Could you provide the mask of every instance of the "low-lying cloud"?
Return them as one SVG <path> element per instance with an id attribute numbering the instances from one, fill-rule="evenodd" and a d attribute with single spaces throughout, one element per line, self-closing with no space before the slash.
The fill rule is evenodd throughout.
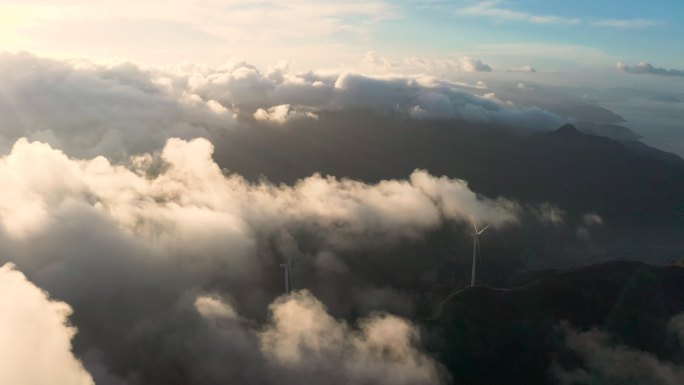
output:
<path id="1" fill-rule="evenodd" d="M 259 108 L 254 114 L 254 118 L 259 121 L 280 125 L 290 122 L 303 119 L 318 120 L 318 115 L 311 112 L 307 112 L 297 111 L 288 104 L 284 104 L 282 105 L 274 106 L 267 109 Z"/>
<path id="2" fill-rule="evenodd" d="M 439 225 L 442 220 L 476 220 L 497 225 L 515 221 L 518 205 L 504 199 L 479 198 L 462 180 L 435 177 L 417 169 L 408 180 L 388 180 L 372 185 L 350 180 L 314 175 L 304 179 L 293 186 L 276 186 L 265 182 L 251 184 L 237 174 L 225 175 L 212 159 L 213 146 L 205 138 L 188 141 L 171 138 L 159 155 L 145 154 L 131 159 L 129 168 L 112 164 L 104 156 L 88 160 L 73 160 L 46 144 L 21 139 L 14 145 L 10 154 L 0 160 L 0 177 L 9 188 L 3 189 L 0 210 L 5 231 L 13 237 L 29 236 L 49 223 L 51 212 L 65 205 L 83 204 L 97 210 L 123 228 L 151 240 L 169 230 L 194 232 L 192 223 L 201 217 L 206 226 L 216 225 L 238 235 L 266 229 L 275 232 L 285 224 L 295 222 L 312 222 L 322 230 L 333 225 L 335 239 L 377 232 L 395 236 L 418 236 L 421 232 Z M 44 166 L 36 169 L 36 163 Z"/>
<path id="3" fill-rule="evenodd" d="M 259 334 L 260 345 L 269 363 L 294 371 L 285 375 L 287 383 L 299 383 L 312 380 L 321 383 L 366 384 L 441 384 L 445 378 L 435 361 L 415 347 L 420 341 L 418 329 L 406 320 L 385 314 L 377 314 L 360 321 L 357 328 L 352 328 L 344 322 L 336 320 L 328 315 L 323 305 L 307 292 L 303 291 L 279 299 L 270 306 L 272 323 Z"/>
<path id="4" fill-rule="evenodd" d="M 315 120 L 321 111 L 354 111 L 360 109 L 371 110 L 382 114 L 417 119 L 447 119 L 541 130 L 549 130 L 561 125 L 565 119 L 536 107 L 524 108 L 493 102 L 481 95 L 479 88 L 426 76 L 372 76 L 355 73 L 324 73 L 312 72 L 292 74 L 282 65 L 262 71 L 249 63 L 240 62 L 213 69 L 189 66 L 172 69 L 142 68 L 131 63 L 99 64 L 82 61 L 64 61 L 40 58 L 25 54 L 0 54 L 0 151 L 6 153 L 14 142 L 21 137 L 46 142 L 77 157 L 93 157 L 99 155 L 121 160 L 131 155 L 159 150 L 170 137 L 188 138 L 203 137 L 212 140 L 239 126 L 249 127 L 255 120 L 280 125 L 305 120 Z M 465 58 L 461 61 L 466 71 L 486 71 L 492 69 L 479 60 Z"/>
<path id="5" fill-rule="evenodd" d="M 464 72 L 491 72 L 492 68 L 481 60 L 468 57 L 464 57 L 460 58 L 461 68 Z"/>
<path id="6" fill-rule="evenodd" d="M 626 64 L 622 62 L 617 62 L 617 69 L 620 71 L 631 74 L 646 74 L 662 76 L 674 76 L 679 77 L 684 76 L 684 70 L 662 68 L 653 66 L 651 63 L 645 62 L 640 62 L 639 64 L 631 66 Z"/>
<path id="7" fill-rule="evenodd" d="M 391 280 L 369 278 L 368 269 L 387 262 L 383 250 L 420 239 L 448 223 L 466 223 L 473 220 L 499 227 L 517 223 L 521 209 L 517 203 L 501 198 L 486 198 L 472 192 L 465 181 L 434 176 L 418 169 L 405 180 L 387 180 L 374 184 L 314 175 L 291 185 L 275 185 L 265 181 L 255 183 L 220 169 L 212 159 L 212 144 L 205 139 L 170 139 L 161 152 L 136 155 L 117 165 L 101 155 L 91 159 L 74 159 L 44 143 L 19 139 L 0 161 L 0 180 L 5 187 L 0 193 L 0 261 L 11 261 L 37 285 L 73 308 L 72 322 L 80 329 L 74 340 L 74 350 L 98 384 L 111 385 L 165 384 L 174 381 L 203 384 L 237 380 L 254 383 L 297 383 L 316 377 L 323 383 L 435 383 L 444 377 L 441 368 L 420 349 L 419 331 L 408 321 L 376 311 L 412 314 L 414 303 L 401 289 L 387 284 Z M 271 303 L 283 291 L 281 261 L 292 255 L 296 288 L 309 288 L 319 299 L 304 291 Z M 62 325 L 60 341 L 66 352 L 74 331 Z M 68 306 L 56 304 L 59 324 L 65 325 Z M 354 314 L 365 320 L 352 327 L 339 318 Z M 380 275 L 394 276 L 392 266 Z M 357 258 L 363 258 L 363 269 L 359 271 Z M 272 318 L 264 317 L 270 303 Z M 395 264 L 403 263 L 398 254 Z"/>
<path id="8" fill-rule="evenodd" d="M 684 362 L 673 362 L 664 360 L 651 353 L 617 343 L 607 332 L 596 329 L 583 332 L 577 331 L 566 325 L 563 327 L 566 337 L 566 344 L 569 349 L 580 355 L 583 360 L 583 368 L 564 370 L 558 367 L 554 367 L 554 372 L 562 384 L 590 383 L 598 381 L 604 384 L 621 384 L 676 385 L 684 382 Z M 679 344 L 684 344 L 684 315 L 677 315 L 670 320 L 668 330 L 679 337 Z"/>
<path id="9" fill-rule="evenodd" d="M 198 295 L 194 302 L 195 311 L 203 319 L 185 324 L 187 349 L 209 353 L 194 366 L 183 368 L 189 371 L 185 378 L 193 383 L 211 383 L 240 379 L 254 383 L 277 384 L 295 384 L 304 381 L 331 384 L 436 384 L 445 382 L 446 373 L 435 360 L 420 350 L 420 337 L 418 329 L 406 320 L 386 314 L 376 314 L 361 320 L 356 328 L 329 315 L 321 302 L 305 290 L 279 298 L 269 306 L 270 316 L 266 324 L 260 325 L 239 316 L 234 308 L 220 296 Z M 76 331 L 66 320 L 72 310 L 67 304 L 50 300 L 45 292 L 36 287 L 8 263 L 0 269 L 0 306 L 3 310 L 0 322 L 2 337 L 0 374 L 6 382 L 20 384 L 44 384 L 93 385 L 93 379 L 71 352 L 71 340 Z M 109 374 L 102 375 L 98 383 L 137 384 L 137 379 L 118 379 Z M 231 352 L 240 354 L 222 365 L 218 363 L 219 353 Z M 214 340 L 213 344 L 199 339 L 199 333 Z M 186 317 L 194 318 L 189 308 Z M 95 371 L 106 369 L 96 364 Z"/>
<path id="10" fill-rule="evenodd" d="M 174 89 L 175 80 L 161 73 L 143 70 L 132 64 L 97 65 L 87 62 L 42 59 L 26 54 L 11 55 L 4 54 L 0 56 L 0 69 L 4 75 L 0 77 L 0 149 L 7 151 L 17 138 L 23 137 L 46 142 L 73 155 L 87 157 L 104 155 L 122 158 L 134 153 L 141 153 L 161 148 L 169 137 L 189 138 L 210 135 L 211 130 L 221 130 L 235 125 L 233 114 L 215 101 L 201 98 L 194 94 Z"/>

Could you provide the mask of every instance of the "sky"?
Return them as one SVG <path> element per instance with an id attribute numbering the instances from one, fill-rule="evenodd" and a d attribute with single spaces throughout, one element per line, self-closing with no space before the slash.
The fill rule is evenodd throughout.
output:
<path id="1" fill-rule="evenodd" d="M 164 2 L 152 1 L 47 1 L 4 1 L 0 7 L 0 38 L 2 49 L 11 51 L 22 50 L 53 56 L 78 56 L 96 59 L 122 58 L 161 64 L 176 64 L 182 61 L 214 65 L 238 58 L 262 65 L 269 65 L 285 59 L 297 68 L 335 68 L 342 65 L 353 66 L 369 51 L 396 61 L 409 57 L 443 57 L 458 55 L 478 57 L 497 68 L 530 66 L 550 70 L 571 67 L 613 67 L 619 60 L 632 65 L 642 61 L 666 68 L 684 68 L 684 52 L 680 38 L 684 33 L 684 4 L 675 0 L 663 0 L 656 3 L 639 1 L 621 1 L 618 7 L 614 1 L 505 0 L 483 1 L 464 0 L 446 1 L 386 1 L 380 0 L 343 2 L 299 0 L 285 2 L 216 0 Z"/>

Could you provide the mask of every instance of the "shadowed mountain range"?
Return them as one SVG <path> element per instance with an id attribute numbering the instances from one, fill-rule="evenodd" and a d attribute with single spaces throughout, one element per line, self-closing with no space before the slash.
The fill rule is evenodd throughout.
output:
<path id="1" fill-rule="evenodd" d="M 610 262 L 564 272 L 547 272 L 543 278 L 512 289 L 495 289 L 487 287 L 476 287 L 463 289 L 449 296 L 444 302 L 437 316 L 423 324 L 430 338 L 428 344 L 440 361 L 448 367 L 456 384 L 552 384 L 559 383 L 553 371 L 569 371 L 593 366 L 596 356 L 583 357 L 582 353 L 574 350 L 567 340 L 568 329 L 578 334 L 596 328 L 609 335 L 611 350 L 617 346 L 649 354 L 664 362 L 678 362 L 683 352 L 681 343 L 667 326 L 671 318 L 684 310 L 684 269 L 680 267 L 656 267 L 636 262 Z M 612 384 L 606 374 L 593 372 L 593 380 L 577 383 Z M 658 382 L 627 382 L 622 383 L 662 383 Z M 616 372 L 624 369 L 616 366 Z"/>
<path id="2" fill-rule="evenodd" d="M 652 148 L 632 139 L 617 140 L 602 136 L 584 134 L 573 126 L 567 125 L 555 131 L 534 133 L 515 131 L 497 126 L 448 121 L 415 121 L 358 111 L 321 113 L 319 121 L 302 121 L 279 127 L 256 124 L 252 127 L 224 132 L 216 141 L 216 161 L 223 167 L 252 179 L 265 177 L 272 181 L 289 183 L 316 172 L 372 182 L 390 178 L 404 178 L 415 169 L 425 169 L 434 174 L 465 179 L 474 191 L 491 197 L 502 196 L 527 204 L 552 203 L 564 211 L 566 223 L 578 223 L 587 212 L 601 216 L 605 230 L 599 246 L 594 242 L 590 254 L 605 256 L 604 260 L 622 258 L 667 262 L 684 256 L 684 242 L 681 235 L 684 230 L 684 161 L 677 156 Z M 561 242 L 555 242 L 555 250 L 546 250 L 555 255 L 573 254 L 572 250 L 577 242 L 577 228 L 569 225 Z"/>

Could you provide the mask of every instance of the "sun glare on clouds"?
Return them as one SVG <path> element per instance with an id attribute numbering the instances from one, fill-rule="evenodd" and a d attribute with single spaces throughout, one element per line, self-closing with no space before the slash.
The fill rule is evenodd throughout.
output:
<path id="1" fill-rule="evenodd" d="M 58 6 L 24 2 L 0 7 L 0 27 L 1 49 L 10 51 L 25 50 L 55 57 L 123 58 L 160 64 L 176 63 L 192 57 L 194 61 L 218 63 L 229 58 L 249 58 L 254 61 L 264 56 L 264 63 L 281 58 L 294 57 L 304 59 L 319 57 L 322 50 L 335 53 L 336 57 L 362 53 L 351 42 L 368 40 L 375 24 L 398 15 L 393 7 L 384 1 L 355 1 L 342 3 L 310 0 L 285 2 L 241 1 L 181 1 L 171 4 L 154 1 L 140 3 L 128 1 L 113 2 L 74 0 Z"/>

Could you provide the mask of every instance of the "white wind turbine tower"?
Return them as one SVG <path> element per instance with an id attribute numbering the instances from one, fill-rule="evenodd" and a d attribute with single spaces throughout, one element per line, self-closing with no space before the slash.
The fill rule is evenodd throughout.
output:
<path id="1" fill-rule="evenodd" d="M 475 286 L 476 268 L 476 255 L 480 248 L 479 241 L 479 237 L 490 225 L 485 226 L 485 227 L 478 231 L 476 224 L 473 221 L 474 231 L 473 235 L 472 233 L 474 243 L 473 244 L 473 258 L 472 262 L 471 281 L 471 287 Z"/>
<path id="2" fill-rule="evenodd" d="M 285 294 L 289 294 L 291 290 L 291 269 L 292 263 L 291 256 L 288 256 L 287 261 L 286 263 L 280 264 L 280 267 L 284 268 L 285 288 Z"/>

